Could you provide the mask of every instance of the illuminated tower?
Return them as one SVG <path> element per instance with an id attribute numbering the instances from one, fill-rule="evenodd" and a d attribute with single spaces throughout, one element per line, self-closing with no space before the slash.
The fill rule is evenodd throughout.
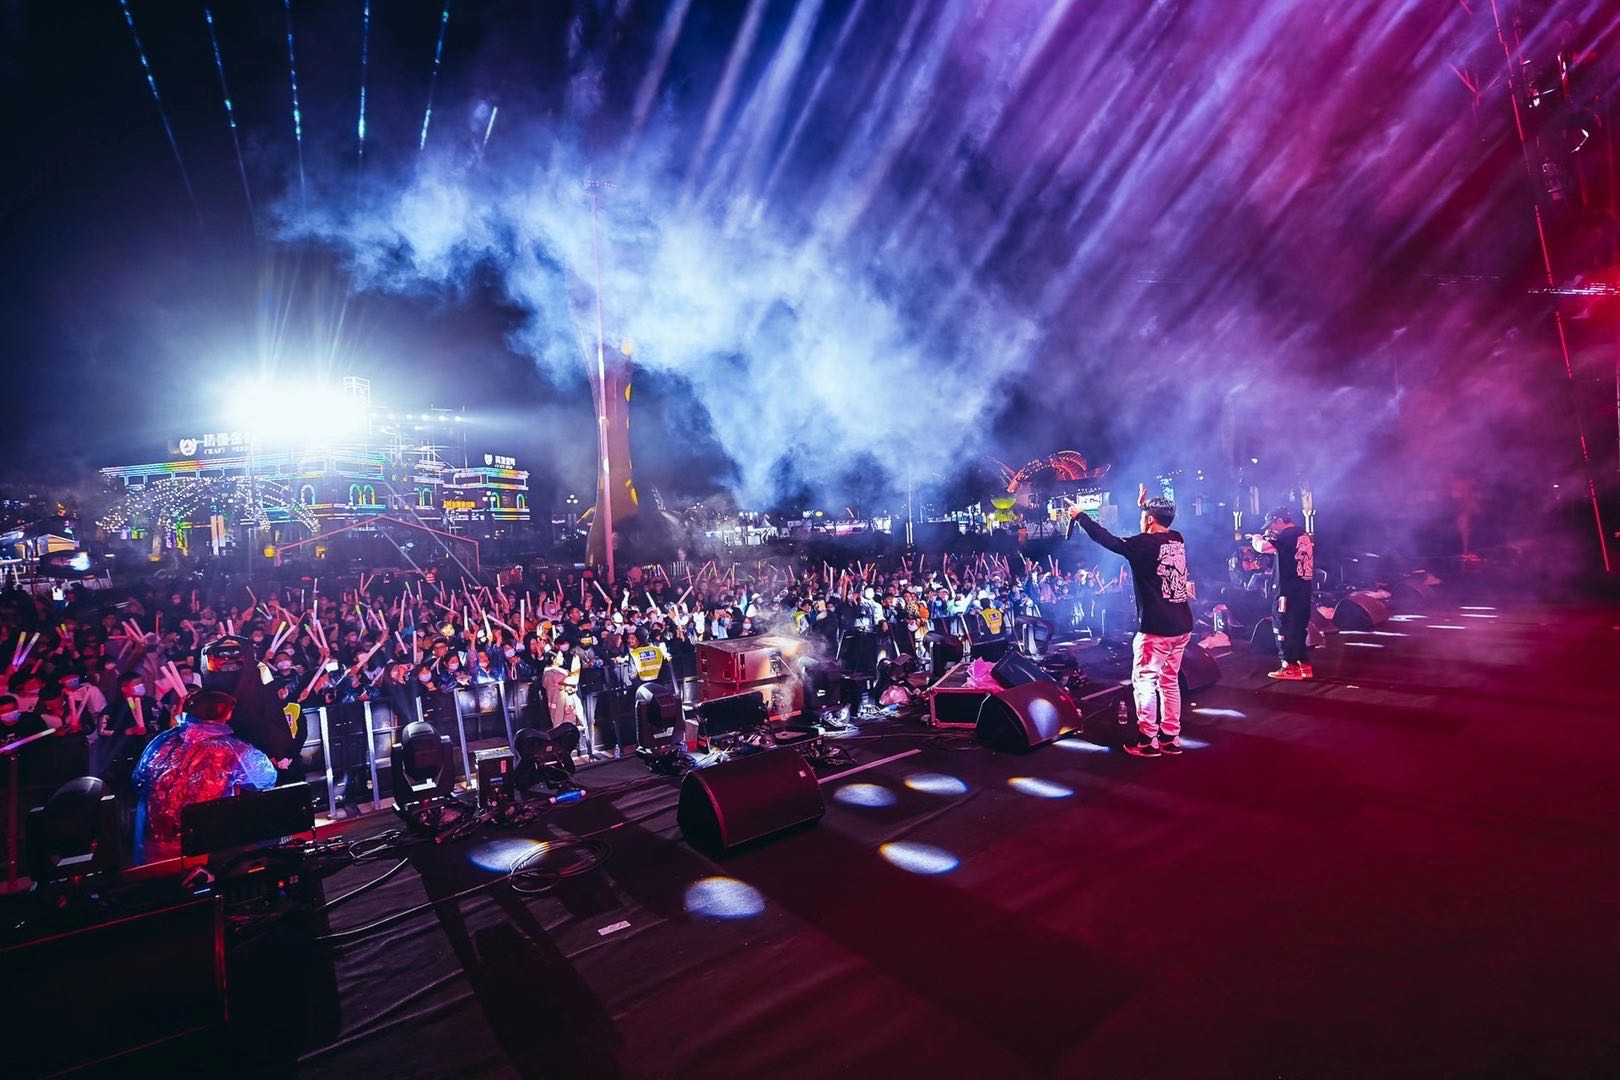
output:
<path id="1" fill-rule="evenodd" d="M 602 349 L 598 371 L 592 373 L 591 381 L 599 427 L 599 449 L 597 469 L 597 497 L 587 547 L 587 562 L 607 567 L 609 580 L 613 580 L 614 572 L 610 530 L 620 530 L 638 513 L 639 501 L 633 482 L 629 441 L 629 428 L 633 343 L 626 340 L 617 351 Z"/>

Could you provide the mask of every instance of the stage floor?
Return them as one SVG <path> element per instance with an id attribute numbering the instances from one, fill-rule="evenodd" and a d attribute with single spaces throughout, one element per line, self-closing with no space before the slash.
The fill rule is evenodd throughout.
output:
<path id="1" fill-rule="evenodd" d="M 495 878 L 543 838 L 595 834 L 612 846 L 604 865 L 531 900 L 500 884 L 335 948 L 336 1013 L 299 1031 L 298 1072 L 312 1076 L 1113 1076 L 1620 1075 L 1619 822 L 1615 816 L 1620 700 L 1620 611 L 1474 608 L 1439 603 L 1423 617 L 1390 622 L 1376 633 L 1334 636 L 1316 655 L 1316 682 L 1272 683 L 1265 659 L 1239 653 L 1188 714 L 1188 754 L 1144 762 L 1073 740 L 1016 757 L 934 739 L 914 725 L 850 744 L 864 760 L 921 751 L 829 785 L 823 822 L 717 863 L 684 846 L 674 826 L 675 782 L 648 779 L 613 796 L 555 810 L 520 835 L 488 830 L 457 844 L 413 848 L 405 871 L 330 913 L 337 932 Z M 330 899 L 389 868 L 388 859 L 347 869 L 325 883 Z M 597 789 L 648 777 L 627 761 L 587 774 Z"/>

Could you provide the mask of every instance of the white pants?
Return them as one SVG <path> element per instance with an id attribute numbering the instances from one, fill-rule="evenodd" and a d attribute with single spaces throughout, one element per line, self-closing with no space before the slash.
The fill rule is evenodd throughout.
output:
<path id="1" fill-rule="evenodd" d="M 1162 734 L 1166 738 L 1177 738 L 1180 732 L 1181 696 L 1179 682 L 1179 673 L 1184 653 L 1190 640 L 1190 633 L 1172 636 L 1138 633 L 1133 638 L 1133 659 L 1132 680 L 1139 730 L 1143 741 L 1152 740 Z"/>

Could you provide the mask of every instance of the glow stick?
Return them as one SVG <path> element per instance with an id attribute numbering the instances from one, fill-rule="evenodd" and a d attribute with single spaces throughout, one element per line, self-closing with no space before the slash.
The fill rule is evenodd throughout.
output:
<path id="1" fill-rule="evenodd" d="M 39 632 L 35 631 L 31 636 L 25 632 L 20 633 L 12 665 L 13 669 L 19 668 L 27 659 L 34 645 L 39 639 Z"/>

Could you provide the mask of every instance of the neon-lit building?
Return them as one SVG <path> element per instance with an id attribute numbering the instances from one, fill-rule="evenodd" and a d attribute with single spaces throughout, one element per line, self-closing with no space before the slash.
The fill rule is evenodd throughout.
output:
<path id="1" fill-rule="evenodd" d="M 366 380 L 348 379 L 342 388 L 353 430 L 332 438 L 311 434 L 258 436 L 234 430 L 181 435 L 170 442 L 165 460 L 99 470 L 118 497 L 96 524 L 111 537 L 188 545 L 193 530 L 234 533 L 237 526 L 258 527 L 267 543 L 284 543 L 386 514 L 477 539 L 504 539 L 530 522 L 528 475 L 511 456 L 470 450 L 464 414 L 443 408 L 408 413 L 372 405 Z"/>

